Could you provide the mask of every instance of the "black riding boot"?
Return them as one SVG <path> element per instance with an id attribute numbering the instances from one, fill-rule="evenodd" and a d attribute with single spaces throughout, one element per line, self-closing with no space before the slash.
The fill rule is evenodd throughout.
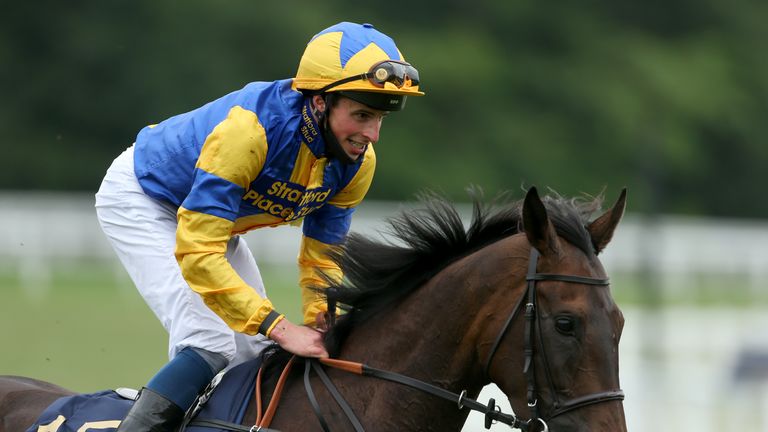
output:
<path id="1" fill-rule="evenodd" d="M 178 406 L 163 396 L 147 388 L 143 388 L 139 394 L 138 398 L 123 420 L 118 427 L 117 432 L 176 432 L 180 427 L 186 413 Z"/>

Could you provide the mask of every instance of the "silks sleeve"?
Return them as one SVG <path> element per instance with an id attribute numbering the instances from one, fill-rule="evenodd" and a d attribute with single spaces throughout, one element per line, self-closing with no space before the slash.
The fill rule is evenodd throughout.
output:
<path id="1" fill-rule="evenodd" d="M 302 292 L 302 309 L 305 324 L 314 324 L 318 313 L 327 311 L 327 303 L 324 297 L 311 288 L 327 288 L 327 283 L 319 274 L 323 273 L 335 280 L 342 280 L 342 272 L 338 265 L 326 256 L 327 251 L 343 241 L 349 230 L 354 209 L 363 199 L 371 184 L 375 168 L 376 158 L 371 145 L 366 152 L 360 168 L 349 183 L 323 206 L 304 218 L 303 233 L 298 259 L 299 273 L 299 282 Z"/>
<path id="2" fill-rule="evenodd" d="M 223 121 L 217 125 L 207 137 L 196 165 L 192 187 L 178 211 L 178 223 L 175 254 L 185 280 L 194 291 L 201 295 L 205 303 L 235 331 L 250 334 L 260 333 L 268 335 L 280 316 L 274 309 L 270 301 L 258 295 L 256 291 L 243 281 L 231 266 L 225 256 L 240 202 L 246 188 L 261 170 L 265 161 L 267 148 L 266 135 L 255 114 L 239 107 L 234 107 Z"/>

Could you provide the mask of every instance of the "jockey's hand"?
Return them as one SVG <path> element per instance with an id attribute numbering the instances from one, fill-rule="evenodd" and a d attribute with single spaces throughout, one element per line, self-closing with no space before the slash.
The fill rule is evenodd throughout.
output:
<path id="1" fill-rule="evenodd" d="M 298 326 L 292 323 L 287 319 L 283 318 L 278 322 L 270 333 L 270 338 L 276 342 L 285 350 L 301 357 L 328 358 L 328 354 L 323 343 L 322 333 L 310 327 L 302 326 Z"/>

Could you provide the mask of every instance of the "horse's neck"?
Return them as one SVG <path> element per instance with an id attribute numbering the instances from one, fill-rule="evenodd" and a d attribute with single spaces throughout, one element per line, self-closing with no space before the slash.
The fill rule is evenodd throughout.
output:
<path id="1" fill-rule="evenodd" d="M 340 357 L 358 361 L 363 358 L 370 366 L 393 371 L 430 382 L 455 391 L 479 389 L 482 385 L 476 358 L 474 341 L 466 339 L 470 336 L 476 311 L 467 310 L 466 290 L 453 273 L 465 270 L 460 268 L 446 270 L 408 297 L 396 308 L 357 328 L 346 341 Z"/>

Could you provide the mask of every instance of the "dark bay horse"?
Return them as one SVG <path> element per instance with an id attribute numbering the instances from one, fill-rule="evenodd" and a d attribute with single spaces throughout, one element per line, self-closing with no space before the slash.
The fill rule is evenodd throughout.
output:
<path id="1" fill-rule="evenodd" d="M 517 426 L 531 431 L 548 430 L 560 432 L 626 432 L 626 426 L 619 380 L 618 345 L 623 325 L 623 315 L 612 298 L 605 272 L 597 256 L 611 239 L 625 209 L 625 190 L 611 209 L 592 220 L 601 200 L 580 200 L 549 196 L 542 200 L 532 187 L 523 201 L 490 209 L 476 200 L 472 222 L 466 229 L 456 210 L 444 200 L 428 195 L 425 209 L 405 213 L 391 222 L 393 242 L 381 242 L 353 234 L 334 255 L 347 277 L 330 290 L 334 299 L 349 309 L 325 335 L 331 356 L 360 363 L 415 379 L 462 396 L 452 402 L 397 383 L 330 368 L 325 369 L 331 382 L 365 430 L 432 431 L 460 430 L 469 413 L 461 398 L 476 398 L 483 386 L 493 381 L 509 399 L 516 419 L 527 419 Z M 317 407 L 311 405 L 300 368 L 294 368 L 295 374 L 287 379 L 278 410 L 269 427 L 283 431 L 322 430 L 321 421 L 332 431 L 359 430 L 317 375 L 307 375 Z M 67 394 L 66 390 L 30 380 L 8 377 L 0 380 L 0 432 L 23 432 L 56 395 Z M 255 414 L 251 408 L 243 424 L 254 425 Z"/>

